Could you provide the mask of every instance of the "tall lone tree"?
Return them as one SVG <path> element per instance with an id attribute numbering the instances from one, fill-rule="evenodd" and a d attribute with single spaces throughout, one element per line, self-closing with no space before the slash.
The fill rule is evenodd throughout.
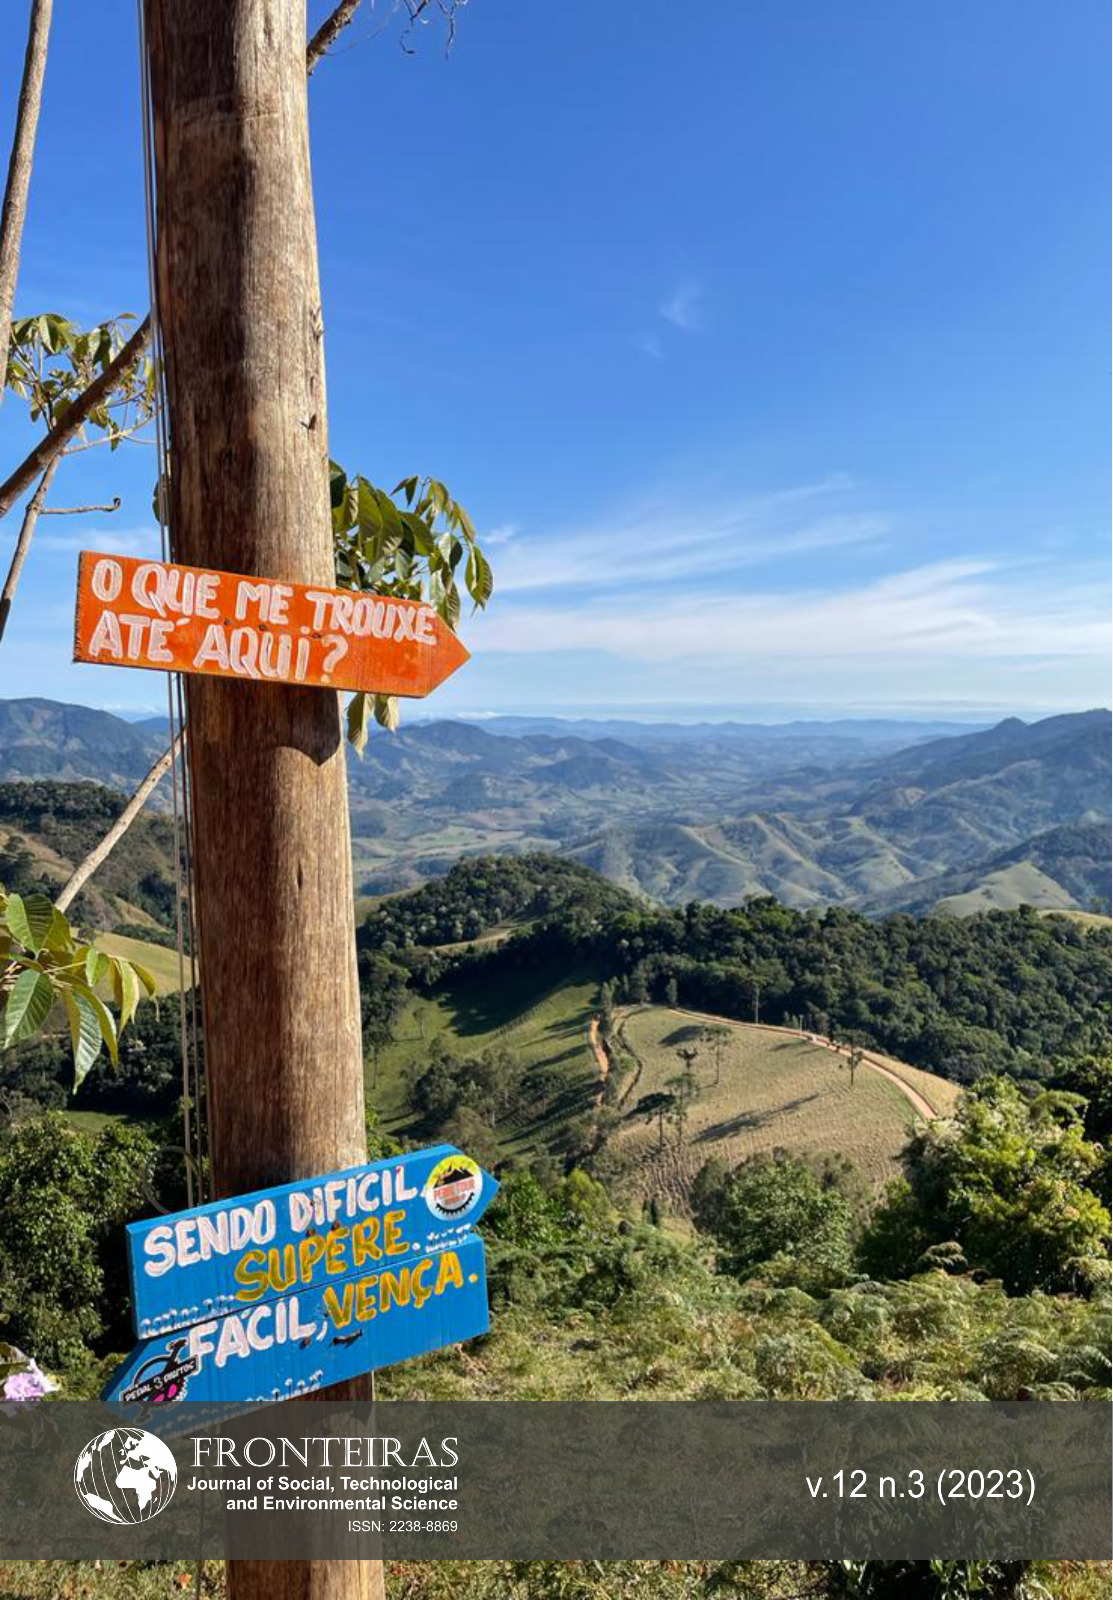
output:
<path id="1" fill-rule="evenodd" d="M 157 216 L 157 309 L 165 347 L 170 453 L 170 516 L 175 558 L 186 563 L 325 586 L 333 583 L 322 321 L 308 142 L 305 0 L 145 0 L 153 105 Z M 365 1158 L 362 1060 L 344 752 L 337 695 L 320 690 L 192 678 L 188 685 L 189 750 L 214 1180 L 222 1196 L 349 1166 Z M 362 1600 L 382 1591 L 377 1562 L 230 1562 L 232 1600 Z M 342 1392 L 353 1400 L 368 1391 L 362 1379 Z"/>

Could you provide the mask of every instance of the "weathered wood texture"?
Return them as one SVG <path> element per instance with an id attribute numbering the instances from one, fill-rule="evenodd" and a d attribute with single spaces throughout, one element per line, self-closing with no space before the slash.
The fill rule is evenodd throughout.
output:
<path id="1" fill-rule="evenodd" d="M 307 137 L 304 8 L 297 0 L 149 0 L 158 210 L 158 298 L 166 355 L 171 457 L 171 518 L 175 558 L 188 564 L 333 586 L 321 314 Z M 325 1171 L 363 1156 L 362 1068 L 344 756 L 337 696 L 315 689 L 190 679 L 188 712 L 215 1164 L 220 1191 L 230 1193 Z"/>
<path id="2" fill-rule="evenodd" d="M 308 144 L 304 0 L 145 0 L 153 96 L 157 206 L 157 298 L 166 351 L 174 558 L 186 563 L 328 586 L 333 580 L 321 311 Z M 337 695 L 317 689 L 189 679 L 188 728 L 214 1174 L 222 1196 L 343 1167 L 365 1156 L 360 1025 L 344 756 Z M 353 1600 L 381 1592 L 381 1571 L 362 1562 L 230 1563 L 233 1600 Z"/>

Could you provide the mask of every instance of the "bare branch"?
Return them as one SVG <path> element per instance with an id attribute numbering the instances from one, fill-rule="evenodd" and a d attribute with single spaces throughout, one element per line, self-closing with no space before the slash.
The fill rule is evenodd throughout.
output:
<path id="1" fill-rule="evenodd" d="M 468 0 L 398 0 L 408 14 L 408 21 L 402 32 L 399 43 L 404 52 L 411 55 L 415 53 L 409 42 L 410 35 L 418 21 L 427 22 L 426 12 L 434 5 L 446 22 L 446 55 L 450 55 L 455 41 L 459 10 L 466 4 Z"/>
<path id="2" fill-rule="evenodd" d="M 13 505 L 81 429 L 91 412 L 108 399 L 119 382 L 138 362 L 150 336 L 150 317 L 149 313 L 107 368 L 73 403 L 61 421 L 55 425 L 0 487 L 0 519 L 8 514 Z M 322 54 L 354 16 L 361 0 L 343 0 L 314 36 L 307 48 L 306 71 L 310 75 Z M 39 1 L 49 12 L 48 0 Z"/>
<path id="3" fill-rule="evenodd" d="M 0 593 L 0 641 L 2 641 L 23 566 L 30 546 L 37 520 L 43 509 L 43 502 L 61 459 L 61 454 L 56 454 L 48 464 L 32 497 L 26 506 L 22 524 L 3 589 Z"/>
<path id="4" fill-rule="evenodd" d="M 96 512 L 113 513 L 121 508 L 121 499 L 117 495 L 110 504 L 92 504 L 66 508 L 60 507 L 42 507 L 40 515 L 63 515 L 82 514 Z"/>
<path id="5" fill-rule="evenodd" d="M 150 332 L 150 318 L 149 314 L 99 376 L 75 401 L 9 477 L 0 487 L 0 518 L 6 515 L 13 505 L 30 485 L 65 448 L 79 431 L 91 412 L 97 408 L 139 361 L 147 344 Z"/>
<path id="6" fill-rule="evenodd" d="M 76 869 L 54 902 L 60 911 L 65 911 L 86 882 L 104 861 L 131 825 L 154 789 L 169 769 L 173 760 L 180 750 L 185 736 L 182 732 L 167 751 L 162 754 L 138 786 L 121 815 L 97 845 Z"/>
<path id="7" fill-rule="evenodd" d="M 307 46 L 306 59 L 306 68 L 307 76 L 312 74 L 318 62 L 352 20 L 362 0 L 340 0 L 340 2 L 315 33 Z"/>
<path id="8" fill-rule="evenodd" d="M 2 400 L 10 337 L 10 329 L 22 238 L 42 94 L 53 0 L 32 0 L 27 46 L 0 224 L 0 396 Z"/>
<path id="9" fill-rule="evenodd" d="M 145 418 L 129 427 L 121 427 L 113 434 L 83 439 L 78 443 L 68 445 L 61 454 L 68 456 L 91 449 L 120 443 L 126 440 L 132 443 L 154 447 L 157 446 L 157 440 L 138 437 L 139 433 L 150 424 L 151 418 Z"/>

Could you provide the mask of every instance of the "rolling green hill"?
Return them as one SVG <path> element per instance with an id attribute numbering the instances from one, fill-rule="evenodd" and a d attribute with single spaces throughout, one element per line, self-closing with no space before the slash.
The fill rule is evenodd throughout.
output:
<path id="1" fill-rule="evenodd" d="M 864 1064 L 857 1069 L 852 1086 L 845 1059 L 826 1047 L 779 1029 L 733 1023 L 724 1034 L 721 1055 L 706 1041 L 704 1023 L 681 1011 L 656 1006 L 633 1009 L 621 1022 L 621 1041 L 636 1065 L 622 1089 L 621 1123 L 612 1145 L 625 1160 L 625 1181 L 639 1197 L 665 1197 L 671 1210 L 686 1211 L 693 1179 L 706 1161 L 716 1156 L 732 1164 L 780 1147 L 808 1157 L 831 1153 L 850 1159 L 877 1189 L 897 1172 L 898 1157 L 921 1110 L 913 1101 L 921 1101 L 942 1117 L 952 1109 L 959 1095 L 956 1086 L 931 1074 L 893 1062 L 884 1073 Z M 666 1092 L 684 1066 L 677 1052 L 686 1046 L 699 1050 L 693 1070 L 700 1087 L 682 1128 L 667 1124 L 663 1134 L 651 1112 L 652 1096 Z M 894 1076 L 913 1092 L 906 1096 Z"/>
<path id="2" fill-rule="evenodd" d="M 959 916 L 992 909 L 1006 910 L 1027 904 L 1041 910 L 1090 910 L 1096 902 L 1109 903 L 1111 838 L 1110 824 L 1093 822 L 1065 825 L 1045 832 L 964 869 L 918 880 L 862 900 L 858 907 L 872 916 L 899 911 L 922 913 L 937 909 Z"/>
<path id="3" fill-rule="evenodd" d="M 566 1149 L 569 1125 L 591 1113 L 598 1093 L 598 1070 L 589 1037 L 589 1026 L 598 1006 L 599 982 L 588 975 L 563 975 L 554 970 L 528 970 L 507 976 L 496 986 L 448 983 L 433 996 L 412 996 L 396 1023 L 393 1041 L 371 1058 L 367 1070 L 367 1095 L 387 1133 L 406 1142 L 417 1142 L 431 1130 L 414 1104 L 413 1080 L 444 1053 L 464 1062 L 494 1051 L 507 1054 L 522 1074 L 519 1089 L 504 1106 L 493 1108 L 492 1135 L 500 1157 L 529 1158 Z"/>
<path id="4" fill-rule="evenodd" d="M 910 883 L 928 864 L 912 853 L 897 848 L 859 817 L 809 818 L 782 813 L 758 813 L 711 824 L 642 823 L 610 826 L 590 839 L 571 845 L 569 853 L 630 891 L 673 905 L 697 899 L 724 906 L 736 905 L 755 895 L 771 895 L 799 910 L 834 903 Z"/>
<path id="5" fill-rule="evenodd" d="M 89 707 L 31 698 L 0 701 L 0 780 L 50 778 L 62 781 L 91 780 L 128 791 L 136 785 L 169 742 L 161 733 Z"/>

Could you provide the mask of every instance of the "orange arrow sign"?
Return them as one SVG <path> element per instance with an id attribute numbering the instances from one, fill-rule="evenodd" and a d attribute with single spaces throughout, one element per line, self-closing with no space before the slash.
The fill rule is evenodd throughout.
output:
<path id="1" fill-rule="evenodd" d="M 419 697 L 426 696 L 470 657 L 464 647 L 429 604 L 94 552 L 80 554 L 73 659 L 84 662 Z"/>

